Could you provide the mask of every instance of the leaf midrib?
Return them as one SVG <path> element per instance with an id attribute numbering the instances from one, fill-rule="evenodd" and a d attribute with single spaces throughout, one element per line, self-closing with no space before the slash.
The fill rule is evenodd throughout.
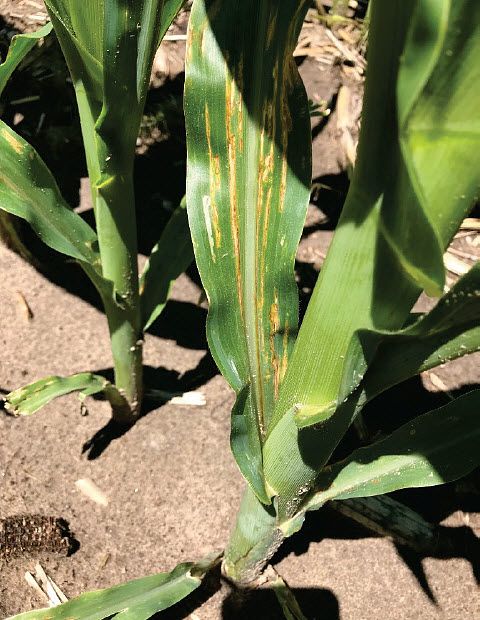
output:
<path id="1" fill-rule="evenodd" d="M 245 212 L 245 239 L 243 257 L 243 291 L 245 314 L 245 334 L 252 394 L 260 434 L 263 438 L 265 434 L 264 399 L 264 388 L 263 371 L 261 362 L 260 329 L 258 311 L 258 227 L 257 204 L 259 192 L 258 179 L 258 162 L 260 146 L 260 136 L 261 128 L 257 120 L 261 118 L 262 92 L 261 86 L 264 66 L 264 43 L 267 31 L 267 3 L 261 1 L 260 5 L 257 26 L 265 30 L 256 39 L 254 57 L 256 59 L 252 84 L 252 91 L 251 108 L 246 141 L 247 162 L 245 178 L 246 197 Z"/>

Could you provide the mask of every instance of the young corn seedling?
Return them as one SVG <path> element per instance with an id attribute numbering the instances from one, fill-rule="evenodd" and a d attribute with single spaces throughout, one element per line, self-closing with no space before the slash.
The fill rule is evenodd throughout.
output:
<path id="1" fill-rule="evenodd" d="M 146 97 L 154 54 L 168 27 L 182 5 L 182 0 L 142 0 L 134 3 L 116 0 L 46 0 L 51 22 L 36 34 L 14 36 L 6 61 L 0 66 L 0 93 L 11 73 L 40 37 L 47 35 L 53 25 L 68 64 L 75 90 L 80 117 L 96 225 L 96 232 L 65 203 L 52 175 L 35 150 L 2 121 L 0 128 L 0 152 L 3 160 L 0 175 L 0 208 L 25 219 L 48 246 L 78 261 L 97 289 L 104 305 L 109 327 L 115 379 L 113 386 L 102 377 L 87 373 L 64 378 L 48 377 L 11 393 L 6 397 L 6 407 L 15 413 L 30 414 L 57 396 L 76 390 L 89 394 L 103 391 L 112 404 L 113 418 L 123 424 L 131 424 L 140 413 L 144 389 L 142 375 L 142 353 L 143 333 L 159 315 L 165 305 L 171 283 L 186 269 L 193 258 L 184 203 L 172 216 L 140 277 L 137 265 L 137 237 L 133 175 L 135 148 Z"/>
<path id="2" fill-rule="evenodd" d="M 465 475 L 480 464 L 479 390 L 473 390 L 444 406 L 415 418 L 388 435 L 337 461 L 331 455 L 365 404 L 386 389 L 430 368 L 480 349 L 480 267 L 478 263 L 446 293 L 442 254 L 477 198 L 479 175 L 476 159 L 480 138 L 477 91 L 480 47 L 480 8 L 467 0 L 372 0 L 366 88 L 357 161 L 345 206 L 302 324 L 298 327 L 298 296 L 292 267 L 309 200 L 311 147 L 308 102 L 292 54 L 308 4 L 307 0 L 194 0 L 189 27 L 185 97 L 188 149 L 187 205 L 196 259 L 209 300 L 208 333 L 210 348 L 220 369 L 238 395 L 232 413 L 231 449 L 247 486 L 223 560 L 223 572 L 235 585 L 252 586 L 284 539 L 300 529 L 307 511 L 319 509 L 328 501 L 346 502 L 351 510 L 368 507 L 371 519 L 382 513 L 381 504 L 369 498 L 404 488 L 438 485 Z M 153 608 L 141 607 L 142 593 L 131 606 L 106 604 L 124 590 L 113 589 L 81 596 L 56 609 L 20 615 L 20 619 L 65 618 L 148 618 Z M 271 582 L 287 618 L 304 618 L 278 575 Z M 420 316 L 410 312 L 421 292 L 440 298 L 432 311 Z M 411 535 L 401 518 L 394 524 L 401 536 Z M 419 524 L 414 534 L 427 537 L 430 531 Z M 93 614 L 90 601 L 98 603 Z"/>

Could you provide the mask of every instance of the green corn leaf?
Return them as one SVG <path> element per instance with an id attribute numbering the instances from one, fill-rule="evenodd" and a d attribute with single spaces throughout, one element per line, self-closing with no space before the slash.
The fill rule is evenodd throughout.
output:
<path id="1" fill-rule="evenodd" d="M 298 296 L 293 270 L 294 259 L 308 204 L 311 169 L 308 103 L 292 55 L 308 2 L 295 0 L 273 1 L 195 0 L 190 18 L 186 64 L 185 104 L 188 152 L 187 204 L 196 260 L 209 301 L 208 336 L 211 351 L 221 371 L 239 396 L 233 417 L 232 448 L 240 469 L 260 499 L 268 502 L 263 483 L 261 445 L 266 432 L 297 328 Z"/>
<path id="2" fill-rule="evenodd" d="M 164 0 L 163 4 L 161 21 L 160 26 L 159 38 L 158 45 L 159 45 L 166 33 L 169 27 L 180 10 L 185 3 L 186 0 Z"/>
<path id="3" fill-rule="evenodd" d="M 472 471 L 480 464 L 480 453 L 478 449 L 480 438 L 480 390 L 475 390 L 444 406 L 421 416 L 401 427 L 386 438 L 367 447 L 356 450 L 345 460 L 325 468 L 319 475 L 316 482 L 317 491 L 305 506 L 306 510 L 316 509 L 331 499 L 342 499 L 380 495 L 404 488 L 433 486 L 456 480 Z"/>
<path id="4" fill-rule="evenodd" d="M 76 259 L 93 282 L 103 299 L 110 303 L 116 303 L 112 283 L 102 276 L 100 259 L 97 247 L 97 236 L 88 224 L 66 204 L 50 171 L 33 147 L 24 140 L 4 123 L 0 120 L 0 152 L 2 156 L 2 165 L 0 169 L 0 208 L 27 221 L 42 241 L 55 250 Z"/>
<path id="5" fill-rule="evenodd" d="M 198 563 L 186 563 L 178 565 L 171 573 L 161 573 L 138 579 L 107 589 L 89 592 L 81 595 L 57 607 L 23 613 L 6 620 L 103 620 L 107 618 L 115 618 L 115 620 L 147 620 L 156 613 L 168 608 L 185 598 L 200 585 L 203 578 L 210 568 L 218 562 L 218 556 L 212 556 Z"/>
<path id="6" fill-rule="evenodd" d="M 361 383 L 364 396 L 357 407 L 390 387 L 426 370 L 480 349 L 480 263 L 476 263 L 438 303 L 433 310 L 406 328 L 397 332 L 373 332 L 360 330 L 354 336 L 347 354 L 339 401 L 345 401 L 352 392 L 352 386 L 357 387 L 360 383 L 360 378 L 365 377 Z M 296 407 L 295 419 L 299 427 L 325 421 L 326 410 L 317 411 L 315 407 L 309 408 Z"/>
<path id="7" fill-rule="evenodd" d="M 140 287 L 142 310 L 142 320 L 145 331 L 149 328 L 162 312 L 167 302 L 172 285 L 179 275 L 185 271 L 194 259 L 188 223 L 185 200 L 181 204 L 172 215 L 165 228 L 158 243 L 154 247 L 145 267 L 140 279 Z"/>
<path id="8" fill-rule="evenodd" d="M 2 155 L 2 166 L 0 170 L 0 207 L 5 210 L 28 221 L 41 239 L 48 245 L 61 253 L 92 265 L 98 265 L 99 258 L 96 248 L 96 235 L 89 225 L 64 202 L 57 185 L 46 165 L 33 148 L 4 123 L 0 121 L 0 151 Z"/>
<path id="9" fill-rule="evenodd" d="M 99 173 L 106 174 L 123 163 L 123 158 L 130 160 L 137 135 L 149 82 L 153 58 L 160 41 L 182 3 L 178 0 L 146 0 L 135 2 L 124 0 L 89 0 L 79 3 L 74 0 L 47 0 L 46 4 L 70 69 L 75 86 L 85 93 L 99 139 L 105 144 L 106 156 Z"/>
<path id="10" fill-rule="evenodd" d="M 375 354 L 362 383 L 362 388 L 365 400 L 370 400 L 375 396 L 389 388 L 415 375 L 467 354 L 480 350 L 480 263 L 477 263 L 438 303 L 434 309 L 411 326 L 397 333 L 384 336 Z"/>
<path id="11" fill-rule="evenodd" d="M 357 164 L 342 216 L 299 333 L 277 404 L 264 451 L 264 463 L 267 482 L 272 491 L 284 496 L 283 507 L 296 505 L 297 490 L 308 488 L 349 426 L 357 409 L 355 399 L 342 405 L 343 394 L 355 391 L 365 371 L 364 356 L 357 357 L 359 367 L 351 386 L 343 384 L 346 363 L 352 378 L 355 365 L 347 357 L 352 354 L 352 339 L 360 330 L 389 332 L 401 329 L 422 287 L 438 294 L 443 278 L 440 262 L 442 252 L 475 199 L 480 173 L 474 158 L 480 144 L 475 138 L 478 119 L 474 97 L 469 88 L 480 79 L 480 68 L 476 60 L 480 51 L 478 8 L 465 1 L 437 3 L 447 9 L 440 13 L 430 2 L 393 0 L 387 3 L 373 0 L 370 31 L 369 62 Z M 437 128 L 428 134 L 439 155 L 432 159 L 416 157 L 422 147 L 414 140 L 405 147 L 404 140 L 419 127 L 420 120 Z M 451 179 L 452 164 L 458 152 L 457 141 L 449 139 L 451 125 L 458 121 L 474 128 L 464 144 L 464 165 L 455 168 L 455 179 Z M 401 85 L 406 70 L 417 87 L 408 111 L 401 92 L 397 93 L 397 77 Z M 293 425 L 300 408 L 304 426 L 321 414 L 323 428 L 299 431 Z M 451 181 L 452 192 L 444 192 L 445 197 L 462 196 L 461 200 L 446 201 L 434 192 L 441 176 L 443 184 Z M 427 74 L 423 55 L 414 56 L 417 44 L 423 49 L 441 48 L 441 53 L 431 54 Z M 453 89 L 445 85 L 451 79 L 466 98 L 459 101 Z M 437 27 L 419 29 L 418 24 L 430 19 Z M 430 85 L 432 78 L 444 85 L 440 90 Z M 463 36 L 455 35 L 460 27 Z"/>
<path id="12" fill-rule="evenodd" d="M 137 297 L 136 226 L 133 187 L 133 158 L 154 55 L 160 40 L 170 24 L 176 8 L 182 3 L 169 0 L 165 6 L 163 0 L 141 0 L 137 2 L 126 0 L 86 0 L 80 3 L 73 0 L 47 0 L 46 5 L 70 70 L 77 97 L 93 201 L 104 277 L 113 282 L 118 296 L 133 300 Z M 140 314 L 133 309 L 134 322 L 140 324 Z"/>
<path id="13" fill-rule="evenodd" d="M 2 168 L 0 172 L 0 208 L 12 214 L 27 220 L 45 243 L 58 251 L 89 264 L 87 268 L 97 287 L 103 290 L 103 294 L 112 295 L 111 288 L 102 279 L 98 271 L 99 261 L 98 253 L 93 249 L 96 245 L 96 235 L 87 224 L 64 203 L 54 179 L 46 166 L 33 148 L 4 123 L 0 121 L 0 152 L 2 156 Z M 48 36 L 53 26 L 48 24 L 35 33 L 18 35 L 13 37 L 5 62 L 0 65 L 0 95 L 11 74 L 26 55 L 42 37 Z"/>
<path id="14" fill-rule="evenodd" d="M 33 414 L 57 397 L 79 390 L 84 395 L 89 396 L 100 392 L 104 392 L 109 401 L 118 406 L 124 404 L 124 399 L 115 387 L 104 377 L 87 372 L 73 375 L 66 377 L 50 376 L 34 382 L 7 394 L 4 399 L 4 405 L 6 410 L 13 415 L 26 416 Z"/>
<path id="15" fill-rule="evenodd" d="M 29 52 L 38 42 L 42 38 L 46 37 L 52 31 L 52 24 L 48 23 L 34 33 L 27 33 L 15 35 L 11 41 L 7 56 L 4 62 L 0 64 L 0 97 L 4 89 L 8 80 L 13 72 Z"/>

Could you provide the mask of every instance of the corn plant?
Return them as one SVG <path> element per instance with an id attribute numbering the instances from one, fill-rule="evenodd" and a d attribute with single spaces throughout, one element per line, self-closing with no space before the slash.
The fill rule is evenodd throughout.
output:
<path id="1" fill-rule="evenodd" d="M 49 246 L 77 261 L 97 288 L 107 315 L 114 363 L 115 386 L 102 377 L 87 373 L 66 377 L 48 377 L 7 395 L 7 406 L 13 413 L 30 414 L 57 396 L 76 390 L 89 394 L 103 391 L 111 402 L 114 419 L 121 423 L 132 423 L 140 413 L 143 393 L 142 366 L 143 333 L 160 314 L 166 302 L 171 282 L 188 267 L 193 258 L 184 203 L 175 212 L 154 249 L 144 271 L 139 278 L 137 262 L 137 238 L 133 176 L 135 148 L 146 97 L 154 54 L 169 25 L 182 5 L 182 0 L 145 0 L 133 3 L 114 0 L 90 0 L 79 3 L 72 0 L 48 0 L 46 4 L 52 21 L 36 34 L 14 36 L 6 61 L 0 67 L 0 93 L 12 72 L 40 37 L 47 35 L 53 25 L 69 67 L 77 99 L 95 216 L 96 232 L 66 204 L 51 173 L 34 149 L 3 122 L 0 127 L 0 151 L 2 158 L 0 177 L 0 208 L 27 220 L 41 239 Z"/>
<path id="2" fill-rule="evenodd" d="M 238 395 L 232 411 L 231 449 L 247 485 L 221 566 L 230 583 L 253 588 L 270 558 L 288 536 L 299 530 L 308 511 L 320 509 L 328 501 L 346 502 L 412 487 L 426 487 L 452 481 L 472 471 L 480 462 L 479 390 L 474 390 L 435 410 L 416 417 L 387 436 L 358 449 L 339 462 L 331 455 L 364 405 L 386 389 L 435 366 L 480 349 L 480 264 L 476 265 L 449 290 L 445 290 L 443 253 L 477 198 L 480 176 L 476 160 L 480 137 L 478 94 L 480 6 L 467 0 L 373 0 L 369 36 L 368 69 L 357 163 L 341 217 L 302 324 L 298 327 L 298 296 L 292 267 L 309 200 L 311 151 L 308 101 L 292 55 L 308 4 L 307 0 L 194 0 L 189 26 L 185 97 L 188 151 L 187 207 L 196 260 L 209 301 L 208 344 L 223 375 Z M 103 618 L 117 613 L 116 618 L 148 618 L 153 608 L 137 603 L 109 605 L 116 588 L 79 597 L 54 610 L 26 613 L 19 618 Z M 278 576 L 272 584 L 287 618 L 304 618 Z M 412 314 L 411 309 L 422 291 L 440 300 L 428 314 Z M 88 606 L 95 595 L 96 607 Z"/>

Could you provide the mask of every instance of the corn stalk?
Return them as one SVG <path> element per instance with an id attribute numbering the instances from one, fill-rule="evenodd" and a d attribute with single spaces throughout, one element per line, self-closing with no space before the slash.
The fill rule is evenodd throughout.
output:
<path id="1" fill-rule="evenodd" d="M 140 415 L 143 395 L 142 358 L 143 333 L 160 314 L 167 300 L 171 283 L 191 262 L 192 256 L 184 204 L 179 207 L 153 252 L 146 270 L 139 279 L 137 263 L 137 238 L 133 176 L 135 145 L 143 112 L 154 54 L 170 23 L 182 5 L 182 0 L 147 0 L 132 3 L 126 0 L 89 0 L 79 4 L 70 0 L 47 0 L 46 5 L 69 68 L 76 94 L 94 208 L 96 232 L 66 205 L 50 172 L 33 148 L 2 122 L 0 130 L 0 145 L 5 163 L 0 175 L 0 207 L 27 220 L 42 239 L 53 248 L 79 261 L 101 296 L 108 321 L 114 366 L 115 383 L 104 390 L 111 403 L 114 420 L 123 424 L 131 424 Z M 7 408 L 14 413 L 33 413 L 38 402 L 44 402 L 84 384 L 86 375 L 40 381 L 7 395 Z M 14 69 L 39 38 L 49 33 L 51 24 L 35 34 L 15 37 L 6 61 L 0 68 L 0 91 Z M 91 391 L 96 391 L 99 380 L 92 375 Z"/>

